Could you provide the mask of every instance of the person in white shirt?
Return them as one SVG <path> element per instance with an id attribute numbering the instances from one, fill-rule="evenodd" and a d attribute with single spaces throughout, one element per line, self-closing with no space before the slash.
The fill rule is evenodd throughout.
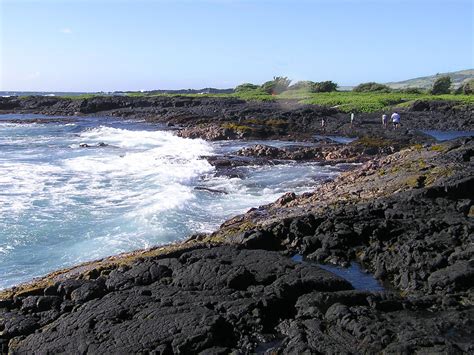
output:
<path id="1" fill-rule="evenodd" d="M 391 116 L 392 122 L 394 126 L 395 129 L 399 128 L 400 124 L 400 115 L 396 112 L 394 112 Z"/>
<path id="2" fill-rule="evenodd" d="M 351 113 L 350 120 L 351 128 L 353 126 L 354 118 L 354 113 Z"/>

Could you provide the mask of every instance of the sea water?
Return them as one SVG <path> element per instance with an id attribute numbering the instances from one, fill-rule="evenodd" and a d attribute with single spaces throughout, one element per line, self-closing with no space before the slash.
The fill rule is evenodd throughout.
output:
<path id="1" fill-rule="evenodd" d="M 437 140 L 438 141 L 443 141 L 455 139 L 462 137 L 473 137 L 474 135 L 474 131 L 451 131 L 431 130 L 422 130 L 421 132 L 431 136 Z"/>
<path id="2" fill-rule="evenodd" d="M 211 232 L 228 218 L 254 207 L 271 202 L 288 191 L 300 193 L 313 189 L 317 184 L 338 174 L 343 166 L 323 167 L 313 163 L 289 163 L 280 165 L 239 167 L 229 176 L 219 174 L 204 157 L 229 153 L 256 142 L 240 142 L 210 143 L 203 140 L 180 138 L 164 128 L 144 122 L 105 118 L 82 118 L 40 123 L 42 116 L 0 115 L 0 288 L 6 288 L 63 267 L 119 253 L 180 240 L 196 232 Z M 288 143 L 275 141 L 266 143 L 282 146 Z M 219 190 L 226 193 L 216 193 L 206 189 Z M 36 123 L 23 123 L 34 118 Z"/>

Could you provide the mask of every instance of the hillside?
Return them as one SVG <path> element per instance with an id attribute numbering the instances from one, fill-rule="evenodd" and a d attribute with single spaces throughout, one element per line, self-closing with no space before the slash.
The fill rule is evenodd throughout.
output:
<path id="1" fill-rule="evenodd" d="M 469 69 L 453 72 L 443 73 L 439 73 L 435 75 L 428 76 L 415 78 L 403 81 L 385 83 L 389 86 L 394 89 L 398 89 L 402 88 L 413 87 L 427 89 L 431 88 L 434 82 L 438 77 L 445 76 L 449 76 L 451 79 L 455 87 L 459 87 L 464 80 L 470 79 L 474 78 L 474 69 Z"/>

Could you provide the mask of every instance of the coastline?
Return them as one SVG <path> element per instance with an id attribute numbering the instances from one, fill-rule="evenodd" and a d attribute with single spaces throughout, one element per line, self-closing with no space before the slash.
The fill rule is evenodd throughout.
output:
<path id="1" fill-rule="evenodd" d="M 474 169 L 472 163 L 474 140 L 469 137 L 443 143 L 436 143 L 410 129 L 403 130 L 403 137 L 397 132 L 384 132 L 367 117 L 362 125 L 350 131 L 353 135 L 372 138 L 366 144 L 396 146 L 392 151 L 377 151 L 362 166 L 318 187 L 314 192 L 298 196 L 288 193 L 275 202 L 258 208 L 224 222 L 216 232 L 206 235 L 195 235 L 182 242 L 107 258 L 53 273 L 35 282 L 0 292 L 2 328 L 0 344 L 11 353 L 32 350 L 34 345 L 41 351 L 74 351 L 82 346 L 89 351 L 100 351 L 94 340 L 103 329 L 119 332 L 111 325 L 94 326 L 80 336 L 69 345 L 60 340 L 67 336 L 66 325 L 77 321 L 81 315 L 98 312 L 108 299 L 117 301 L 124 295 L 132 299 L 156 295 L 150 305 L 160 304 L 177 317 L 181 305 L 190 316 L 175 326 L 180 329 L 199 328 L 201 322 L 195 315 L 213 320 L 204 333 L 194 329 L 192 341 L 179 337 L 175 343 L 159 331 L 155 342 L 141 349 L 132 336 L 127 344 L 129 351 L 144 351 L 163 342 L 162 352 L 197 351 L 214 348 L 214 354 L 240 348 L 255 351 L 259 345 L 278 340 L 276 349 L 283 352 L 322 351 L 400 351 L 473 351 L 474 345 L 468 336 L 474 311 L 472 250 Z M 299 252 L 309 261 L 347 266 L 353 259 L 363 262 L 378 279 L 392 284 L 396 292 L 377 293 L 353 290 L 347 282 L 315 267 L 290 263 L 289 256 Z M 320 113 L 296 131 L 301 139 L 308 127 L 317 127 L 321 115 L 330 114 L 339 122 L 341 113 L 316 109 Z M 183 291 L 183 298 L 176 306 L 163 304 L 164 295 L 170 288 Z M 194 289 L 199 294 L 200 302 L 214 304 L 209 308 L 192 311 L 196 304 L 184 294 Z M 461 118 L 444 124 L 472 129 L 472 119 Z M 339 134 L 347 131 L 347 123 L 335 123 L 326 130 Z M 418 336 L 408 338 L 407 319 L 418 327 Z M 449 116 L 445 112 L 433 115 L 433 127 Z M 121 323 L 138 324 L 133 316 L 117 316 Z M 239 323 L 232 315 L 233 307 L 242 314 L 243 322 Z M 433 309 L 434 319 L 427 320 L 422 314 Z M 192 267 L 196 263 L 210 274 L 204 275 Z M 272 264 L 283 266 L 279 271 L 268 271 Z M 197 127 L 204 122 L 191 120 L 187 124 Z M 283 305 L 293 310 L 288 314 L 279 310 Z M 155 325 L 160 325 L 162 314 L 154 319 Z M 221 139 L 236 138 L 235 131 Z M 279 134 L 264 134 L 266 138 L 283 136 Z M 251 301 L 256 298 L 265 299 L 263 304 Z M 455 329 L 455 337 L 448 335 L 448 329 Z M 137 340 L 143 336 L 143 331 L 136 331 Z M 256 258 L 262 261 L 261 265 L 250 262 Z M 449 235 L 456 235 L 456 242 L 450 241 Z M 298 117 L 299 107 L 290 114 Z M 345 340 L 340 345 L 333 337 Z M 435 324 L 445 322 L 441 330 Z M 308 326 L 313 322 L 324 326 Z"/>

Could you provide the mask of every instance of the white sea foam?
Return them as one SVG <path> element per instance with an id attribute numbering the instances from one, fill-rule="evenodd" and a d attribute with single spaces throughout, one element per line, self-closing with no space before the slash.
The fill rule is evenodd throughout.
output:
<path id="1" fill-rule="evenodd" d="M 304 164 L 237 168 L 244 178 L 214 177 L 214 168 L 202 157 L 216 154 L 214 149 L 222 149 L 220 145 L 213 145 L 202 140 L 183 139 L 168 132 L 154 131 L 130 123 L 131 129 L 113 127 L 101 126 L 92 127 L 89 121 L 84 127 L 78 122 L 72 131 L 70 125 L 52 124 L 20 125 L 0 124 L 0 276 L 0 289 L 64 266 L 117 253 L 173 241 L 195 232 L 208 232 L 213 230 L 228 217 L 244 212 L 252 207 L 271 202 L 287 191 L 303 192 L 311 189 L 317 179 L 331 176 L 337 173 L 337 168 Z M 228 194 L 217 194 L 204 190 L 195 190 L 196 185 L 224 191 Z M 79 143 L 87 143 L 91 148 L 81 148 Z M 232 150 L 232 144 L 226 144 L 225 149 Z M 237 143 L 234 148 L 240 147 L 243 143 Z"/>

